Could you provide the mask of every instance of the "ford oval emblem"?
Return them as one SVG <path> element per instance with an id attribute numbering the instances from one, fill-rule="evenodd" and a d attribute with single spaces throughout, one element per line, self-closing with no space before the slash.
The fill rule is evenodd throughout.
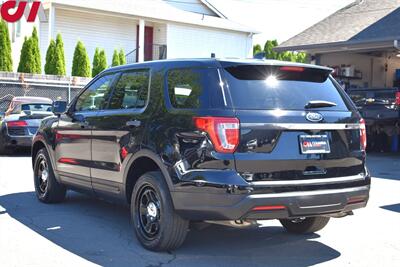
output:
<path id="1" fill-rule="evenodd" d="M 323 120 L 324 119 L 322 115 L 318 113 L 314 112 L 310 112 L 306 114 L 306 119 L 311 122 L 319 122 Z"/>

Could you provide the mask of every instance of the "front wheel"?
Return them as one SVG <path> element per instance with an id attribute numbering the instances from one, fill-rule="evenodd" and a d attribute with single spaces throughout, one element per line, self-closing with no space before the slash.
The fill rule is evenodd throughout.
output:
<path id="1" fill-rule="evenodd" d="M 189 225 L 188 221 L 182 218 L 175 212 L 169 192 L 169 190 L 164 178 L 160 172 L 149 172 L 140 177 L 135 185 L 131 199 L 131 215 L 135 230 L 136 236 L 144 248 L 154 251 L 167 251 L 174 250 L 182 245 L 186 237 Z"/>
<path id="2" fill-rule="evenodd" d="M 317 217 L 300 218 L 292 219 L 284 219 L 280 220 L 281 223 L 285 229 L 289 232 L 297 234 L 304 234 L 313 233 L 318 231 L 324 228 L 328 223 L 330 219 L 329 217 L 325 217 L 319 216 Z"/>
<path id="3" fill-rule="evenodd" d="M 66 195 L 66 188 L 57 181 L 54 175 L 54 172 L 47 152 L 43 147 L 37 154 L 35 158 L 34 165 L 34 181 L 35 191 L 37 196 L 39 200 L 45 203 L 56 203 L 60 202 L 64 200 Z"/>

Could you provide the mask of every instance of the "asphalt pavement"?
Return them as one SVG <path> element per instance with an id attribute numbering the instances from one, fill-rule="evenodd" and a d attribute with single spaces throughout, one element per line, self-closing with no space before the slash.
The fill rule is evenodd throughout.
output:
<path id="1" fill-rule="evenodd" d="M 277 221 L 260 221 L 260 226 L 252 229 L 237 229 L 214 225 L 201 230 L 192 230 L 182 248 L 170 253 L 153 253 L 142 248 L 135 237 L 129 219 L 129 211 L 127 207 L 99 200 L 77 193 L 69 192 L 66 201 L 60 204 L 50 205 L 43 204 L 36 200 L 34 193 L 30 155 L 20 154 L 9 157 L 0 157 L 0 266 L 52 266 L 173 266 L 312 266 L 400 266 L 400 155 L 369 155 L 368 159 L 369 167 L 374 177 L 372 183 L 371 197 L 367 208 L 355 211 L 355 215 L 339 219 L 331 219 L 327 227 L 316 234 L 301 236 L 287 234 Z"/>

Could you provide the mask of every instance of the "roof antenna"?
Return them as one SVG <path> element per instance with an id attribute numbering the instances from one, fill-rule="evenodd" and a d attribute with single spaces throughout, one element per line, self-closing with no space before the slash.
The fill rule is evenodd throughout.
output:
<path id="1" fill-rule="evenodd" d="M 211 53 L 211 58 L 216 58 L 216 54 L 215 53 Z"/>

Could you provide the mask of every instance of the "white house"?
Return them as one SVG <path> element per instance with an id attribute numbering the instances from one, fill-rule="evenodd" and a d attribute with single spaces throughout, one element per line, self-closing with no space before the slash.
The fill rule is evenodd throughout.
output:
<path id="1" fill-rule="evenodd" d="M 128 64 L 139 61 L 172 58 L 210 57 L 213 52 L 217 57 L 235 57 L 242 58 L 250 56 L 252 49 L 252 38 L 256 31 L 246 26 L 233 22 L 226 17 L 206 0 L 181 0 L 177 1 L 163 0 L 53 0 L 49 1 L 42 1 L 42 8 L 34 25 L 38 28 L 39 33 L 42 62 L 44 66 L 46 51 L 50 40 L 56 38 L 57 33 L 61 33 L 64 41 L 67 70 L 70 74 L 75 45 L 79 39 L 84 43 L 92 60 L 96 47 L 105 49 L 107 55 L 108 63 L 111 64 L 114 49 L 123 48 L 127 55 Z M 15 71 L 18 64 L 19 54 L 24 37 L 32 32 L 33 23 L 28 23 L 23 18 L 22 22 L 11 25 L 11 32 L 13 44 L 14 67 Z"/>

